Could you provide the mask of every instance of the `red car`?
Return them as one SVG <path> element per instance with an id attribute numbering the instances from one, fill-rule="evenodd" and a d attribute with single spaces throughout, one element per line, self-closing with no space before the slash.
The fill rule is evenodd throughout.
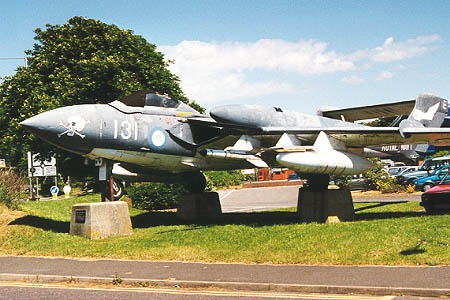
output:
<path id="1" fill-rule="evenodd" d="M 431 188 L 424 192 L 421 197 L 421 201 L 420 205 L 424 207 L 427 213 L 431 214 L 444 212 L 445 211 L 450 212 L 450 185 L 441 185 L 441 183 L 445 181 L 446 177 L 450 175 L 450 169 L 438 185 Z"/>

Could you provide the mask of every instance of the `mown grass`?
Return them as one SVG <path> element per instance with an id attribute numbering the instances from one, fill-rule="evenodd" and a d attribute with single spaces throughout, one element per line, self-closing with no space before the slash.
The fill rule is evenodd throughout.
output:
<path id="1" fill-rule="evenodd" d="M 74 203 L 98 201 L 100 197 L 97 194 L 70 199 L 44 202 L 30 202 L 21 204 L 20 209 L 24 212 L 14 212 L 4 208 L 0 212 L 0 255 L 34 255 L 161 260 L 293 264 L 347 264 L 424 265 L 435 265 L 450 264 L 450 215 L 427 216 L 418 203 L 405 203 L 374 207 L 370 204 L 356 204 L 355 208 L 370 207 L 356 213 L 356 221 L 336 224 L 298 224 L 294 208 L 268 212 L 224 214 L 222 218 L 213 222 L 201 223 L 186 223 L 178 220 L 173 212 L 150 212 L 134 209 L 130 209 L 134 232 L 133 236 L 112 238 L 92 241 L 82 237 L 68 235 L 72 207 Z"/>

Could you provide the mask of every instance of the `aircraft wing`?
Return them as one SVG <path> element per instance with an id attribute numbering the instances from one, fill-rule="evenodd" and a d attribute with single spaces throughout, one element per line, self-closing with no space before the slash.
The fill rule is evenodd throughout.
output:
<path id="1" fill-rule="evenodd" d="M 295 135 L 301 139 L 304 136 L 311 136 L 313 142 L 321 131 L 350 147 L 356 147 L 361 148 L 376 145 L 381 145 L 413 143 L 430 143 L 434 145 L 450 145 L 450 128 L 417 128 L 379 127 L 366 127 L 320 128 L 292 128 L 262 127 L 260 135 L 281 135 L 285 133 Z"/>
<path id="2" fill-rule="evenodd" d="M 448 107 L 447 100 L 436 96 L 423 94 L 418 96 L 415 100 L 368 106 L 354 109 L 353 114 L 359 109 L 360 119 L 374 117 L 376 113 L 382 113 L 386 115 L 402 114 L 409 110 L 409 117 L 401 122 L 399 127 L 371 127 L 320 116 L 315 116 L 289 111 L 276 107 L 267 107 L 252 105 L 228 105 L 211 109 L 210 115 L 217 125 L 223 128 L 235 129 L 243 135 L 256 136 L 280 136 L 284 134 L 293 135 L 302 145 L 312 144 L 321 132 L 331 136 L 349 147 L 364 147 L 378 145 L 386 145 L 398 143 L 429 143 L 438 145 L 450 144 L 450 129 L 439 128 L 447 115 Z"/>
<path id="3" fill-rule="evenodd" d="M 386 117 L 390 117 L 402 115 L 407 115 L 413 110 L 416 100 L 404 100 L 406 101 L 393 102 L 389 103 L 365 106 L 348 108 L 340 109 L 319 109 L 317 114 L 325 117 L 330 118 L 351 122 L 359 120 L 363 120 Z"/>
<path id="4" fill-rule="evenodd" d="M 425 127 L 421 128 L 409 127 L 404 128 L 394 127 L 376 127 L 362 126 L 340 127 L 319 127 L 315 128 L 285 127 L 260 127 L 246 126 L 243 124 L 227 124 L 215 122 L 211 119 L 208 120 L 196 119 L 191 123 L 201 124 L 205 126 L 214 126 L 233 130 L 237 134 L 253 136 L 280 136 L 284 134 L 292 135 L 303 141 L 313 143 L 319 134 L 322 132 L 342 142 L 348 147 L 362 148 L 377 145 L 401 144 L 414 143 L 430 143 L 434 145 L 450 145 L 450 128 L 429 128 Z"/>

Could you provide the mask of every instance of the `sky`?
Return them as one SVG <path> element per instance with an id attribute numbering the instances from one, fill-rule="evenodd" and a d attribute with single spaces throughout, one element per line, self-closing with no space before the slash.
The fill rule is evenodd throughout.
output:
<path id="1" fill-rule="evenodd" d="M 2 14 L 0 18 L 0 58 L 24 57 L 24 51 L 34 46 L 34 28 L 45 28 L 45 24 L 62 24 L 74 16 L 83 16 L 131 30 L 153 44 L 168 58 L 175 61 L 169 68 L 181 79 L 180 84 L 186 95 L 208 109 L 223 104 L 254 104 L 275 106 L 314 114 L 319 107 L 349 107 L 412 99 L 421 93 L 429 93 L 450 99 L 450 1 L 285 1 L 281 0 L 237 1 L 166 0 L 162 1 L 111 0 L 105 1 L 28 0 L 14 1 L 0 0 Z M 0 59 L 0 77 L 14 74 L 16 67 L 25 65 L 23 59 L 8 60 Z"/>

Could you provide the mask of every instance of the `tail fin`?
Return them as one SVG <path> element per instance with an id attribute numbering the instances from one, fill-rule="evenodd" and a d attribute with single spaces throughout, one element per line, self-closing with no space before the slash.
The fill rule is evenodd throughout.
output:
<path id="1" fill-rule="evenodd" d="M 448 100 L 432 95 L 422 94 L 417 97 L 414 109 L 412 111 L 407 120 L 412 122 L 407 122 L 410 127 L 440 127 L 448 113 Z M 420 123 L 421 125 L 417 124 L 416 122 Z"/>

